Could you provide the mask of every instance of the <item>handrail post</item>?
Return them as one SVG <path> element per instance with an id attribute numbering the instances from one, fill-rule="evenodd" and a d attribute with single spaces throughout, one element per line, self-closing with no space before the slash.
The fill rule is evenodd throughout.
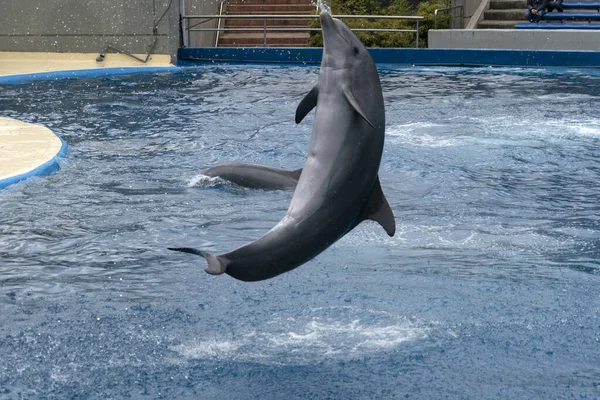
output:
<path id="1" fill-rule="evenodd" d="M 462 30 L 463 28 L 464 12 L 464 7 L 461 3 L 461 5 L 453 6 L 445 8 L 437 9 L 434 12 L 434 29 L 437 29 L 437 18 L 438 14 L 440 11 L 444 11 L 448 12 L 452 9 L 452 22 L 451 29 L 455 29 L 455 14 L 454 10 L 459 9 L 460 9 L 461 27 Z"/>
<path id="2" fill-rule="evenodd" d="M 218 21 L 217 25 L 217 29 L 215 37 L 215 46 L 213 47 L 218 47 L 218 43 L 220 34 L 222 19 L 223 18 L 219 18 Z M 222 0 L 220 3 L 219 16 L 221 16 L 223 15 L 223 11 L 224 5 L 225 4 L 227 0 Z"/>
<path id="3" fill-rule="evenodd" d="M 264 22 L 263 26 L 264 30 L 263 45 L 263 47 L 266 47 L 267 43 L 267 18 L 264 18 Z"/>
<path id="4" fill-rule="evenodd" d="M 185 7 L 185 0 L 180 0 L 180 13 L 182 26 L 184 47 L 188 47 L 189 45 L 189 32 L 187 28 L 188 23 L 187 22 Z"/>
<path id="5" fill-rule="evenodd" d="M 419 48 L 419 20 L 416 20 L 416 48 Z"/>

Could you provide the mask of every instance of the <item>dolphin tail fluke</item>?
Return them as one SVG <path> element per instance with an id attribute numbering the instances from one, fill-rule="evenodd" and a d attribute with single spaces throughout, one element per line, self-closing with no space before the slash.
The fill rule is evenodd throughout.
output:
<path id="1" fill-rule="evenodd" d="M 212 275 L 218 275 L 222 274 L 226 272 L 226 266 L 224 262 L 217 256 L 211 254 L 194 248 L 189 248 L 185 247 L 183 248 L 168 248 L 169 250 L 182 252 L 199 255 L 207 260 L 209 266 L 204 270 L 208 273 Z"/>
<path id="2" fill-rule="evenodd" d="M 365 220 L 369 219 L 379 223 L 390 237 L 394 236 L 396 228 L 394 215 L 381 188 L 379 177 L 377 177 L 370 195 L 360 215 L 359 222 Z"/>

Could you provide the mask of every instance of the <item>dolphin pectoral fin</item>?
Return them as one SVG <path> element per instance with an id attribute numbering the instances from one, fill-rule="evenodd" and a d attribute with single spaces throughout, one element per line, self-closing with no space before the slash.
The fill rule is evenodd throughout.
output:
<path id="1" fill-rule="evenodd" d="M 212 275 L 218 275 L 222 274 L 226 272 L 226 267 L 225 263 L 221 260 L 219 256 L 215 256 L 211 254 L 194 248 L 189 248 L 185 247 L 183 248 L 168 248 L 169 250 L 182 252 L 194 254 L 198 255 L 206 259 L 208 263 L 208 267 L 204 270 L 208 273 Z"/>
<path id="2" fill-rule="evenodd" d="M 359 221 L 370 219 L 379 223 L 390 237 L 394 236 L 396 228 L 394 215 L 381 188 L 379 177 L 377 177 L 370 195 L 362 210 Z"/>
<path id="3" fill-rule="evenodd" d="M 366 115 L 361 108 L 348 85 L 344 85 L 343 90 L 344 95 L 346 99 L 355 111 L 374 129 L 377 129 L 373 123 L 368 119 Z"/>
<path id="4" fill-rule="evenodd" d="M 296 111 L 295 120 L 297 124 L 301 122 L 304 118 L 312 109 L 316 107 L 319 90 L 318 85 L 315 85 L 311 90 L 302 100 L 299 104 Z"/>

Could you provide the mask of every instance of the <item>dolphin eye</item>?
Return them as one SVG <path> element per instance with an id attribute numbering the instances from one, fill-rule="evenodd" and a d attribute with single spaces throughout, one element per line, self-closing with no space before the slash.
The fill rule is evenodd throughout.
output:
<path id="1" fill-rule="evenodd" d="M 358 55 L 359 51 L 358 47 L 354 46 L 353 51 L 356 55 L 357 53 Z"/>

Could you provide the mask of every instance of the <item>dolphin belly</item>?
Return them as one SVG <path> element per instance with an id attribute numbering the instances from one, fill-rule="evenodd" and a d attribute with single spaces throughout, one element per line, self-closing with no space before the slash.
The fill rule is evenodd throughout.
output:
<path id="1" fill-rule="evenodd" d="M 259 239 L 230 252 L 217 256 L 218 262 L 225 266 L 225 273 L 237 279 L 245 281 L 258 281 L 272 278 L 296 268 L 317 256 L 344 235 L 352 221 L 352 216 L 323 219 L 321 213 L 316 213 L 311 216 L 299 221 L 287 215 L 272 229 Z"/>

